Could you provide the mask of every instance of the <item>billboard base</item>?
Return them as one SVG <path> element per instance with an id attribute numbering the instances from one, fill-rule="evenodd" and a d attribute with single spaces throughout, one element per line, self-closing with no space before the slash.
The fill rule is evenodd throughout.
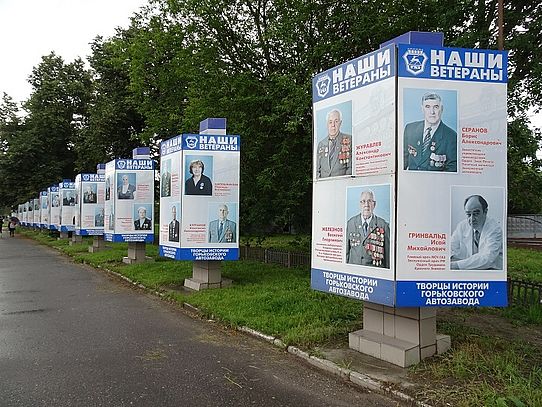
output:
<path id="1" fill-rule="evenodd" d="M 353 332 L 349 334 L 349 348 L 402 367 L 415 365 L 425 358 L 446 352 L 451 346 L 450 336 L 436 334 L 436 308 L 395 308 L 372 303 L 364 302 L 363 317 L 363 329 Z"/>
<path id="2" fill-rule="evenodd" d="M 232 285 L 232 280 L 222 278 L 221 273 L 221 261 L 207 261 L 193 261 L 193 273 L 192 278 L 185 279 L 184 286 L 193 290 L 199 291 L 204 289 L 215 288 L 223 288 Z"/>

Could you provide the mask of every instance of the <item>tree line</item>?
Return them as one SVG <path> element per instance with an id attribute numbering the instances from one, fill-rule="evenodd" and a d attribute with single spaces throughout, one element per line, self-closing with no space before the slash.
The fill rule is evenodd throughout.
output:
<path id="1" fill-rule="evenodd" d="M 29 75 L 32 91 L 28 99 L 19 104 L 5 93 L 0 104 L 0 207 L 9 207 L 34 197 L 42 188 L 81 172 L 95 172 L 96 164 L 131 155 L 132 148 L 150 145 L 154 157 L 158 156 L 158 142 L 180 133 L 197 132 L 199 122 L 208 117 L 227 117 L 229 133 L 242 135 L 241 168 L 241 228 L 246 232 L 309 230 L 311 221 L 312 112 L 311 79 L 317 73 L 378 48 L 382 42 L 408 31 L 439 31 L 444 33 L 446 46 L 495 49 L 497 45 L 497 0 L 414 0 L 381 2 L 344 0 L 150 0 L 148 4 L 132 17 L 128 27 L 119 27 L 111 38 L 93 38 L 87 68 L 83 60 L 65 61 L 53 51 L 42 59 Z M 542 208 L 540 161 L 536 155 L 541 139 L 540 130 L 532 130 L 527 113 L 531 109 L 539 109 L 542 92 L 542 5 L 531 0 L 505 1 L 505 47 L 509 52 L 508 192 L 510 213 L 540 212 Z"/>

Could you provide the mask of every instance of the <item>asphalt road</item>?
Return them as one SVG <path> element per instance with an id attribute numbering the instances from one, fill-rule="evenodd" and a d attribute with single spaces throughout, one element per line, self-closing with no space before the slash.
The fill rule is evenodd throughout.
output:
<path id="1" fill-rule="evenodd" d="M 224 329 L 216 324 L 191 317 L 181 309 L 131 287 L 104 272 L 74 264 L 54 251 L 20 237 L 9 238 L 6 232 L 0 242 L 0 406 L 267 406 L 398 406 L 397 402 L 373 393 L 367 393 L 341 380 L 302 363 L 299 359 L 268 344 L 236 332 Z"/>

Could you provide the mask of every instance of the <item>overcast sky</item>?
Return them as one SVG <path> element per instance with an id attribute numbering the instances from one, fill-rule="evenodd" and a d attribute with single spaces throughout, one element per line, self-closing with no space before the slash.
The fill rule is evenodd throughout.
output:
<path id="1" fill-rule="evenodd" d="M 52 51 L 63 57 L 66 63 L 72 62 L 78 56 L 85 60 L 90 53 L 90 42 L 98 35 L 108 37 L 114 34 L 116 27 L 127 27 L 131 16 L 147 3 L 147 0 L 0 0 L 0 97 L 4 91 L 18 102 L 25 100 L 30 96 L 31 88 L 27 81 L 33 67 L 39 64 L 43 55 L 47 55 Z"/>

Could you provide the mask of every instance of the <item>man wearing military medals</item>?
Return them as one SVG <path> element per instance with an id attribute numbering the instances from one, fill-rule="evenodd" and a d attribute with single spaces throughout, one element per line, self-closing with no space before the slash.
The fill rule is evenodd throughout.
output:
<path id="1" fill-rule="evenodd" d="M 337 109 L 333 109 L 327 113 L 326 119 L 328 134 L 326 138 L 319 142 L 317 149 L 317 178 L 323 178 L 337 176 L 348 175 L 352 175 L 352 139 L 351 135 L 343 133 L 339 130 L 342 124 L 342 115 L 341 111 Z"/>
<path id="2" fill-rule="evenodd" d="M 376 202 L 373 191 L 367 189 L 362 192 L 360 196 L 360 204 L 361 212 L 348 220 L 346 231 L 346 263 L 353 264 L 376 267 L 389 268 L 390 244 L 390 233 L 389 224 L 383 219 L 374 214 L 374 210 L 376 206 Z"/>
<path id="3" fill-rule="evenodd" d="M 404 170 L 410 170 L 453 172 L 457 172 L 457 132 L 442 122 L 441 117 L 444 109 L 441 97 L 437 93 L 429 92 L 422 95 L 422 104 L 421 108 L 424 115 L 424 120 L 409 123 L 405 126 L 404 133 Z"/>

